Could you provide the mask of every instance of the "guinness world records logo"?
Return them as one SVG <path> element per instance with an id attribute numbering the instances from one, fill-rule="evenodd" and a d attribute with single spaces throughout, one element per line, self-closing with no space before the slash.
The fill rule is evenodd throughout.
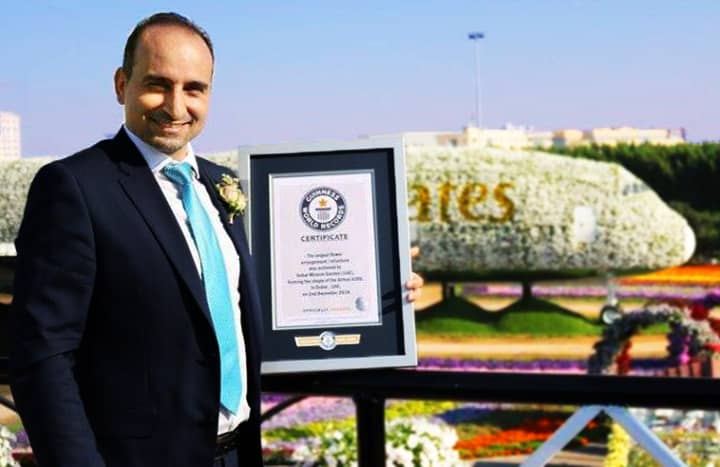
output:
<path id="1" fill-rule="evenodd" d="M 337 346 L 336 336 L 333 332 L 329 331 L 325 331 L 320 334 L 319 338 L 320 344 L 319 344 L 322 349 L 327 351 L 332 350 Z"/>
<path id="2" fill-rule="evenodd" d="M 346 211 L 346 205 L 344 197 L 335 189 L 323 186 L 314 188 L 307 192 L 302 199 L 300 209 L 300 214 L 305 224 L 315 230 L 324 231 L 330 230 L 338 226 L 345 219 Z"/>

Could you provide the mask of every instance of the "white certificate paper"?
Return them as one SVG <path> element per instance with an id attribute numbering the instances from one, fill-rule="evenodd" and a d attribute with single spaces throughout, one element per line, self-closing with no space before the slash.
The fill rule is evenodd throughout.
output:
<path id="1" fill-rule="evenodd" d="M 380 325 L 380 316 L 377 261 L 377 247 L 373 171 L 307 173 L 277 176 L 270 175 L 270 191 L 272 250 L 273 329 L 326 328 L 349 326 Z"/>

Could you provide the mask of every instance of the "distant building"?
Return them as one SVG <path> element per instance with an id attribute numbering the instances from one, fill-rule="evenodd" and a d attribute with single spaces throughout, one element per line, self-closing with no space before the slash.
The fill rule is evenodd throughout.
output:
<path id="1" fill-rule="evenodd" d="M 565 129 L 553 131 L 535 131 L 532 127 L 514 126 L 507 123 L 504 128 L 498 129 L 479 128 L 468 126 L 460 132 L 409 132 L 403 133 L 406 145 L 411 147 L 426 146 L 439 146 L 454 147 L 458 146 L 481 147 L 493 147 L 505 149 L 519 149 L 532 148 L 547 149 L 551 147 L 570 147 L 593 144 L 614 146 L 618 144 L 641 144 L 645 143 L 663 145 L 672 145 L 686 142 L 684 129 L 639 129 L 627 127 L 615 128 L 597 128 L 588 130 L 570 129 Z"/>
<path id="2" fill-rule="evenodd" d="M 657 145 L 671 145 L 680 144 L 686 142 L 684 129 L 640 129 L 629 127 L 620 127 L 618 128 L 597 128 L 583 131 L 577 130 L 561 130 L 554 132 L 553 139 L 553 144 L 558 147 L 569 147 L 594 144 L 599 145 L 615 146 L 619 144 L 632 144 L 636 145 L 645 143 Z"/>
<path id="3" fill-rule="evenodd" d="M 528 133 L 528 140 L 530 148 L 536 148 L 547 149 L 553 146 L 553 131 L 533 131 Z"/>
<path id="4" fill-rule="evenodd" d="M 407 132 L 403 133 L 406 145 L 410 147 L 427 146 L 435 146 L 456 147 L 461 146 L 484 147 L 494 147 L 506 149 L 539 148 L 550 148 L 553 143 L 553 133 L 548 131 L 535 131 L 530 128 L 513 126 L 508 124 L 505 128 L 497 129 L 466 127 L 460 132 Z"/>
<path id="5" fill-rule="evenodd" d="M 510 149 L 526 148 L 533 145 L 530 141 L 530 135 L 522 128 L 491 129 L 467 127 L 460 132 L 407 132 L 403 133 L 406 146 L 412 147 L 427 146 L 443 146 L 450 147 L 467 146 L 480 147 L 489 146 Z"/>
<path id="6" fill-rule="evenodd" d="M 478 147 L 494 147 L 506 149 L 519 149 L 528 147 L 530 144 L 525 130 L 517 128 L 499 129 L 492 129 L 468 127 L 463 130 L 466 146 Z"/>
<path id="7" fill-rule="evenodd" d="M 14 113 L 6 112 L 0 112 L 0 160 L 15 159 L 20 158 L 21 154 L 20 117 Z"/>
<path id="8" fill-rule="evenodd" d="M 563 130 L 559 130 L 553 131 L 552 146 L 561 148 L 575 146 L 583 144 L 584 139 L 584 133 L 582 130 L 572 129 L 565 129 Z"/>
<path id="9" fill-rule="evenodd" d="M 465 144 L 462 133 L 456 132 L 404 132 L 403 135 L 406 146 L 416 147 L 429 146 L 448 146 L 453 147 L 466 145 Z"/>

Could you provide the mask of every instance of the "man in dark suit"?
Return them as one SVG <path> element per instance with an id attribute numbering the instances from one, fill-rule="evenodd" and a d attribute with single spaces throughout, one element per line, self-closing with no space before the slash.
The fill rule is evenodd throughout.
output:
<path id="1" fill-rule="evenodd" d="M 260 439 L 260 308 L 255 275 L 240 218 L 231 223 L 234 211 L 215 187 L 228 171 L 195 155 L 189 141 L 201 132 L 207 115 L 214 62 L 212 44 L 206 33 L 188 19 L 173 13 L 159 13 L 140 22 L 127 40 L 122 67 L 114 74 L 117 101 L 125 107 L 125 123 L 115 137 L 41 168 L 32 184 L 16 245 L 18 251 L 11 329 L 11 374 L 13 395 L 41 467 L 151 467 L 262 466 Z M 416 274 L 409 284 L 409 300 L 418 295 L 422 282 Z"/>
<path id="2" fill-rule="evenodd" d="M 237 465 L 240 451 L 243 465 L 262 465 L 259 422 L 260 305 L 242 221 L 228 222 L 230 212 L 215 188 L 227 170 L 195 156 L 189 141 L 202 131 L 208 108 L 214 60 L 211 42 L 204 31 L 179 14 L 157 14 L 141 22 L 128 39 L 122 68 L 115 73 L 117 101 L 125 106 L 125 124 L 118 134 L 70 157 L 44 166 L 33 181 L 16 245 L 18 252 L 12 322 L 11 374 L 13 394 L 40 465 L 56 467 L 107 466 L 211 466 L 216 456 L 221 465 Z M 187 167 L 187 184 L 166 169 Z M 219 303 L 212 291 L 220 290 L 225 299 Z M 220 337 L 234 340 L 228 350 Z M 193 217 L 199 208 L 202 219 L 198 225 Z M 221 400 L 229 392 L 236 400 Z M 225 381 L 236 381 L 228 391 Z"/>

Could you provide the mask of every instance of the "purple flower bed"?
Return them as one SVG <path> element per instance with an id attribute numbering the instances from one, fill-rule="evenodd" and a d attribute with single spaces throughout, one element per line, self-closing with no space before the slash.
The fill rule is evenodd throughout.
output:
<path id="1" fill-rule="evenodd" d="M 586 371 L 586 362 L 583 360 L 567 360 L 541 359 L 524 361 L 502 360 L 485 359 L 479 360 L 475 360 L 455 358 L 424 358 L 419 360 L 419 369 L 445 370 L 460 371 L 504 371 L 527 372 L 562 372 L 581 373 Z"/>
<path id="2" fill-rule="evenodd" d="M 448 424 L 455 425 L 463 423 L 482 419 L 486 417 L 494 411 L 498 410 L 499 404 L 477 403 L 466 403 L 456 409 L 452 409 L 438 415 L 438 417 Z"/>
<path id="3" fill-rule="evenodd" d="M 485 359 L 479 360 L 452 358 L 421 358 L 417 368 L 429 370 L 473 371 L 524 372 L 567 373 L 577 373 L 581 374 L 587 372 L 587 360 L 575 360 L 541 359 L 522 361 Z M 634 359 L 631 363 L 631 370 L 633 374 L 651 374 L 660 369 L 666 368 L 668 364 L 667 359 L 648 359 Z"/>
<path id="4" fill-rule="evenodd" d="M 657 286 L 629 286 L 619 285 L 617 291 L 617 296 L 621 298 L 640 298 L 648 300 L 659 300 L 678 299 L 693 300 L 703 298 L 713 288 L 701 287 Z M 564 297 L 568 298 L 601 297 L 607 296 L 607 288 L 603 286 L 550 286 L 536 285 L 532 287 L 533 295 L 540 297 Z M 472 284 L 463 286 L 464 293 L 468 295 L 510 297 L 519 297 L 523 291 L 519 285 L 495 284 Z"/>
<path id="5" fill-rule="evenodd" d="M 268 393 L 263 393 L 261 399 L 263 404 L 267 404 L 267 405 L 271 406 L 284 401 L 290 397 L 284 394 Z"/>
<path id="6" fill-rule="evenodd" d="M 269 429 L 295 426 L 313 422 L 329 420 L 341 420 L 355 415 L 355 406 L 350 398 L 314 397 L 310 397 L 290 407 L 273 417 L 262 425 L 263 429 Z M 465 403 L 461 407 L 444 412 L 437 415 L 449 424 L 456 424 L 466 421 L 478 419 L 499 408 L 500 404 L 492 403 Z"/>
<path id="7" fill-rule="evenodd" d="M 337 420 L 346 418 L 355 414 L 355 407 L 351 398 L 323 397 L 308 397 L 300 402 L 284 410 L 263 423 L 263 428 L 268 429 L 293 426 L 303 424 L 312 421 Z"/>

